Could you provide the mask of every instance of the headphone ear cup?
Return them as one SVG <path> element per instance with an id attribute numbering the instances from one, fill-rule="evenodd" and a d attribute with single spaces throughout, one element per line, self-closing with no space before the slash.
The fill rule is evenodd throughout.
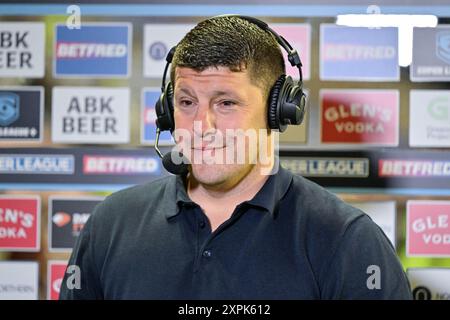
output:
<path id="1" fill-rule="evenodd" d="M 271 129 L 275 129 L 280 130 L 280 124 L 278 110 L 278 106 L 280 94 L 282 88 L 284 84 L 285 79 L 285 75 L 281 75 L 276 81 L 272 88 L 271 89 L 268 100 L 268 118 L 269 128 Z"/>
<path id="2" fill-rule="evenodd" d="M 161 95 L 155 106 L 157 118 L 157 125 L 161 131 L 165 131 L 170 130 L 172 133 L 175 128 L 173 117 L 174 108 L 173 107 L 173 88 L 170 81 L 168 82 L 164 91 Z"/>

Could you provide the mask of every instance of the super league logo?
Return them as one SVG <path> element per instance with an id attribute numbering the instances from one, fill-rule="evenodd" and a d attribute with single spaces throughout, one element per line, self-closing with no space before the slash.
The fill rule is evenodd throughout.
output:
<path id="1" fill-rule="evenodd" d="M 11 124 L 19 118 L 19 95 L 12 93 L 0 93 L 0 126 L 7 126 Z"/>
<path id="2" fill-rule="evenodd" d="M 436 54 L 438 58 L 447 63 L 450 64 L 450 32 L 441 32 L 436 34 Z"/>

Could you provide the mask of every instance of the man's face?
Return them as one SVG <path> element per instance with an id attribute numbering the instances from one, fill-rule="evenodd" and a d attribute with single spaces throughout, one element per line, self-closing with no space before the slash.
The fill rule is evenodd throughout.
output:
<path id="1" fill-rule="evenodd" d="M 191 162 L 192 174 L 199 183 L 212 186 L 222 186 L 233 185 L 242 179 L 253 167 L 259 152 L 258 142 L 250 142 L 246 139 L 244 145 L 237 142 L 236 138 L 227 134 L 240 129 L 241 131 L 253 130 L 257 136 L 260 129 L 267 129 L 267 123 L 265 94 L 262 89 L 251 82 L 247 71 L 235 72 L 226 67 L 211 67 L 200 72 L 189 68 L 177 67 L 175 71 L 174 100 L 175 136 L 177 143 Z M 191 141 L 177 138 L 177 130 L 190 133 Z M 245 155 L 245 162 L 238 162 L 237 152 Z M 226 159 L 227 154 L 233 154 L 233 163 Z"/>

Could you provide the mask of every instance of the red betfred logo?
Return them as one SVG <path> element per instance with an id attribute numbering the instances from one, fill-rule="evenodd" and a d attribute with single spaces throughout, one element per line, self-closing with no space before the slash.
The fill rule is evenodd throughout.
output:
<path id="1" fill-rule="evenodd" d="M 0 250 L 17 251 L 39 251 L 40 247 L 39 229 L 40 227 L 40 199 L 36 196 L 8 196 L 0 196 Z"/>

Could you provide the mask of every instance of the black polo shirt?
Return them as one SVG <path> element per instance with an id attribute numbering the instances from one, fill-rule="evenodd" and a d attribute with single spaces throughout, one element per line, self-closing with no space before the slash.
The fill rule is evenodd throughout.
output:
<path id="1" fill-rule="evenodd" d="M 379 227 L 363 212 L 345 203 L 318 185 L 281 168 L 277 174 L 270 176 L 254 198 L 237 206 L 231 217 L 213 232 L 203 210 L 188 197 L 183 178 L 179 176 L 170 176 L 114 193 L 97 206 L 78 239 L 68 264 L 81 267 L 81 289 L 68 289 L 71 274 L 67 273 L 61 286 L 60 299 L 382 299 L 411 299 L 408 281 L 391 244 Z"/>

